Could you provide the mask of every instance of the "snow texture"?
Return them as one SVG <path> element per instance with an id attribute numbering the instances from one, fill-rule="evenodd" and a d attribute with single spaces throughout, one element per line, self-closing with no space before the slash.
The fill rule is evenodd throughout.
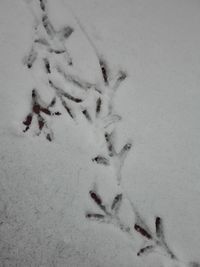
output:
<path id="1" fill-rule="evenodd" d="M 200 101 L 199 50 L 200 43 L 199 28 L 200 19 L 199 15 L 200 5 L 197 1 L 131 0 L 84 0 L 22 0 L 18 1 L 2 0 L 0 4 L 0 53 L 1 57 L 0 74 L 0 267 L 14 266 L 73 267 L 132 267 L 200 267 L 200 235 L 199 231 L 200 219 L 200 188 L 199 175 L 200 171 L 199 106 Z"/>

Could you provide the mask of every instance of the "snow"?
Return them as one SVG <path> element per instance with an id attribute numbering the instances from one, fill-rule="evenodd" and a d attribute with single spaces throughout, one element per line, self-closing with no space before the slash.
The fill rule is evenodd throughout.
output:
<path id="1" fill-rule="evenodd" d="M 199 206 L 200 200 L 200 188 L 199 177 L 200 169 L 199 108 L 200 98 L 199 53 L 200 37 L 198 33 L 200 20 L 199 13 L 200 6 L 198 1 L 126 0 L 90 1 L 72 0 L 26 0 L 20 1 L 2 0 L 0 4 L 0 115 L 0 266 L 89 267 L 129 266 L 198 267 L 200 263 L 200 236 L 199 232 L 200 216 Z M 50 35 L 41 22 L 45 13 L 53 26 Z M 155 248 L 137 256 L 139 250 L 152 244 Z M 66 39 L 63 34 L 67 26 L 74 30 Z M 34 114 L 30 125 L 23 123 L 29 114 Z M 102 102 L 101 111 L 97 112 L 97 102 L 100 97 Z M 106 77 L 100 67 L 100 60 L 106 70 Z M 81 99 L 80 103 L 73 100 L 69 100 L 69 96 Z M 66 103 L 72 114 L 68 113 L 62 101 Z M 25 65 L 36 55 L 29 68 Z M 45 39 L 48 45 L 38 43 Z M 45 66 L 45 62 L 49 63 L 50 71 Z M 33 97 L 33 88 L 38 95 Z M 48 106 L 55 97 L 56 102 Z M 86 218 L 89 213 L 94 217 Z M 74 81 L 82 83 L 80 87 Z M 113 204 L 117 198 L 117 207 Z M 56 54 L 56 49 L 63 52 Z M 45 5 L 45 11 L 40 8 Z M 73 62 L 70 66 L 70 56 Z M 61 115 L 54 114 L 60 111 Z M 97 202 L 99 197 L 102 203 Z"/>

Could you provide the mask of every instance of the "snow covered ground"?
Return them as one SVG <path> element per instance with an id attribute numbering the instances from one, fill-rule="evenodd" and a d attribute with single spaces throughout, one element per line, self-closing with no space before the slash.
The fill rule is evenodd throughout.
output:
<path id="1" fill-rule="evenodd" d="M 200 267 L 200 182 L 199 178 L 200 170 L 200 52 L 199 17 L 200 1 L 162 0 L 22 0 L 18 1 L 0 0 L 0 170 L 0 266 L 87 267 L 157 267 Z"/>

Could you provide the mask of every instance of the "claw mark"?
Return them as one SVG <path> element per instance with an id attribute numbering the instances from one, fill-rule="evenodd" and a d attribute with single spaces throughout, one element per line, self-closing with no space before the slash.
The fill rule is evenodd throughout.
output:
<path id="1" fill-rule="evenodd" d="M 88 121 L 91 122 L 92 120 L 90 115 L 87 109 L 84 109 L 82 112 Z"/>
<path id="2" fill-rule="evenodd" d="M 130 143 L 126 143 L 128 144 L 125 144 L 123 148 L 121 150 L 118 155 L 121 161 L 124 162 L 125 159 L 132 146 L 132 144 Z"/>
<path id="3" fill-rule="evenodd" d="M 51 53 L 59 54 L 63 54 L 66 53 L 66 50 L 58 50 L 50 48 L 49 51 Z"/>
<path id="4" fill-rule="evenodd" d="M 38 38 L 40 39 L 36 39 L 33 41 L 37 44 L 41 44 L 41 45 L 49 47 L 50 46 L 48 42 L 45 38 Z"/>
<path id="5" fill-rule="evenodd" d="M 116 214 L 117 214 L 120 208 L 122 201 L 122 195 L 123 197 L 122 193 L 117 195 L 116 195 L 112 203 L 111 208 L 114 212 Z"/>
<path id="6" fill-rule="evenodd" d="M 46 8 L 46 0 L 39 0 L 40 4 L 40 6 L 41 10 L 45 12 Z"/>
<path id="7" fill-rule="evenodd" d="M 99 155 L 99 156 L 96 157 L 91 160 L 96 162 L 96 163 L 108 166 L 109 164 L 109 160 L 108 159 L 104 157 Z"/>
<path id="8" fill-rule="evenodd" d="M 33 47 L 32 47 L 30 52 L 28 56 L 25 58 L 24 63 L 29 69 L 32 68 L 33 65 L 36 59 L 38 54 L 37 53 Z"/>
<path id="9" fill-rule="evenodd" d="M 68 106 L 66 102 L 62 99 L 61 98 L 61 102 L 63 106 L 66 110 L 72 119 L 74 119 L 75 118 L 71 110 Z"/>
<path id="10" fill-rule="evenodd" d="M 114 92 L 118 89 L 122 82 L 126 79 L 127 75 L 127 73 L 121 70 L 120 70 L 115 81 L 113 86 L 112 87 L 113 92 Z"/>
<path id="11" fill-rule="evenodd" d="M 147 246 L 139 250 L 139 253 L 138 251 L 137 256 L 145 255 L 151 252 L 152 252 L 155 247 L 152 245 L 148 245 L 150 246 Z"/>
<path id="12" fill-rule="evenodd" d="M 96 106 L 96 116 L 100 113 L 101 109 L 102 101 L 100 97 L 97 99 Z"/>
<path id="13" fill-rule="evenodd" d="M 152 239 L 152 237 L 150 233 L 142 227 L 140 225 L 136 224 L 134 226 L 135 230 L 143 236 L 148 239 Z"/>
<path id="14" fill-rule="evenodd" d="M 44 14 L 42 18 L 42 22 L 45 29 L 47 33 L 50 37 L 53 37 L 54 36 L 56 32 L 47 15 L 48 14 Z"/>
<path id="15" fill-rule="evenodd" d="M 62 92 L 66 93 L 61 89 L 56 87 L 50 79 L 49 82 L 49 83 L 51 87 L 55 89 L 56 93 L 60 100 L 63 106 L 73 120 L 75 118 L 73 114 L 71 109 L 66 102 L 63 97 L 64 97 L 64 94 Z"/>
<path id="16" fill-rule="evenodd" d="M 23 122 L 24 125 L 26 125 L 26 128 L 22 131 L 25 132 L 28 130 L 29 130 L 30 126 L 32 121 L 33 115 L 32 113 L 29 113 L 26 118 Z"/>
<path id="17" fill-rule="evenodd" d="M 56 97 L 54 97 L 48 106 L 48 108 L 53 107 L 56 103 Z"/>
<path id="18" fill-rule="evenodd" d="M 45 67 L 47 73 L 50 74 L 51 72 L 49 60 L 46 58 L 43 59 Z"/>
<path id="19" fill-rule="evenodd" d="M 42 130 L 45 124 L 45 121 L 43 117 L 39 114 L 38 115 L 38 125 L 40 132 Z"/>
<path id="20" fill-rule="evenodd" d="M 49 133 L 46 135 L 46 139 L 51 142 L 53 138 L 52 134 L 50 133 Z"/>
<path id="21" fill-rule="evenodd" d="M 62 38 L 63 36 L 66 40 L 74 31 L 74 29 L 72 27 L 68 26 L 64 27 L 61 31 Z"/>
<path id="22" fill-rule="evenodd" d="M 47 115 L 52 116 L 56 115 L 57 116 L 62 114 L 59 112 L 52 112 L 48 109 L 51 107 L 55 105 L 55 98 L 53 99 L 49 105 L 43 105 L 39 95 L 35 88 L 32 91 L 32 103 L 31 112 L 28 114 L 23 122 L 23 124 L 27 127 L 22 131 L 24 132 L 28 131 L 30 128 L 32 122 L 33 116 L 36 116 L 37 122 L 38 123 L 39 135 L 44 128 L 45 128 L 46 132 L 48 132 L 46 135 L 46 139 L 50 141 L 52 141 L 53 137 L 53 133 L 52 132 L 49 128 L 46 121 L 42 115 L 40 114 L 43 113 Z"/>
<path id="23" fill-rule="evenodd" d="M 68 98 L 68 99 L 77 103 L 79 103 L 83 101 L 82 99 L 78 98 L 75 97 L 70 95 L 70 94 L 66 92 L 62 89 L 58 87 L 50 80 L 49 79 L 49 83 L 52 88 L 55 89 L 57 95 L 60 97 L 60 96 Z"/>
<path id="24" fill-rule="evenodd" d="M 122 81 L 126 79 L 127 75 L 128 74 L 124 71 L 120 70 L 118 74 L 118 78 L 117 79 L 118 81 Z"/>
<path id="25" fill-rule="evenodd" d="M 116 155 L 116 153 L 115 149 L 113 145 L 112 139 L 113 135 L 113 133 L 110 133 L 110 134 L 106 132 L 104 136 L 105 136 L 105 139 L 106 141 L 109 154 L 110 157 L 114 157 L 112 156 Z"/>
<path id="26" fill-rule="evenodd" d="M 155 224 L 156 230 L 156 234 L 158 237 L 163 239 L 164 237 L 163 223 L 161 218 L 160 217 L 156 217 Z"/>
<path id="27" fill-rule="evenodd" d="M 82 99 L 78 98 L 72 96 L 66 92 L 62 95 L 72 101 L 77 102 L 75 103 L 79 103 L 83 101 Z"/>
<path id="28" fill-rule="evenodd" d="M 102 210 L 105 212 L 107 212 L 107 210 L 105 206 L 106 205 L 103 205 L 101 197 L 100 197 L 96 191 L 92 190 L 89 192 L 90 196 L 93 200 L 100 208 Z"/>
<path id="29" fill-rule="evenodd" d="M 93 219 L 91 218 L 98 220 L 100 219 L 101 220 L 105 218 L 105 216 L 101 214 L 97 214 L 88 213 L 86 214 L 86 218 L 88 218 Z"/>
<path id="30" fill-rule="evenodd" d="M 108 68 L 106 63 L 103 59 L 99 59 L 99 63 L 100 65 L 103 78 L 105 85 L 108 85 Z"/>

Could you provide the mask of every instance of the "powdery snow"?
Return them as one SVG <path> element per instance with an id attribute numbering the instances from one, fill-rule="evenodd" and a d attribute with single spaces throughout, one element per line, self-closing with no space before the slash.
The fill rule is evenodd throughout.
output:
<path id="1" fill-rule="evenodd" d="M 199 15 L 200 6 L 198 1 L 128 0 L 84 0 L 22 0 L 18 1 L 2 0 L 0 4 L 0 52 L 1 56 L 0 75 L 0 266 L 90 267 L 132 267 L 161 267 L 200 267 L 200 236 L 199 232 L 200 218 L 200 184 L 199 180 L 200 166 L 199 116 L 200 91 L 199 60 L 200 56 Z"/>

